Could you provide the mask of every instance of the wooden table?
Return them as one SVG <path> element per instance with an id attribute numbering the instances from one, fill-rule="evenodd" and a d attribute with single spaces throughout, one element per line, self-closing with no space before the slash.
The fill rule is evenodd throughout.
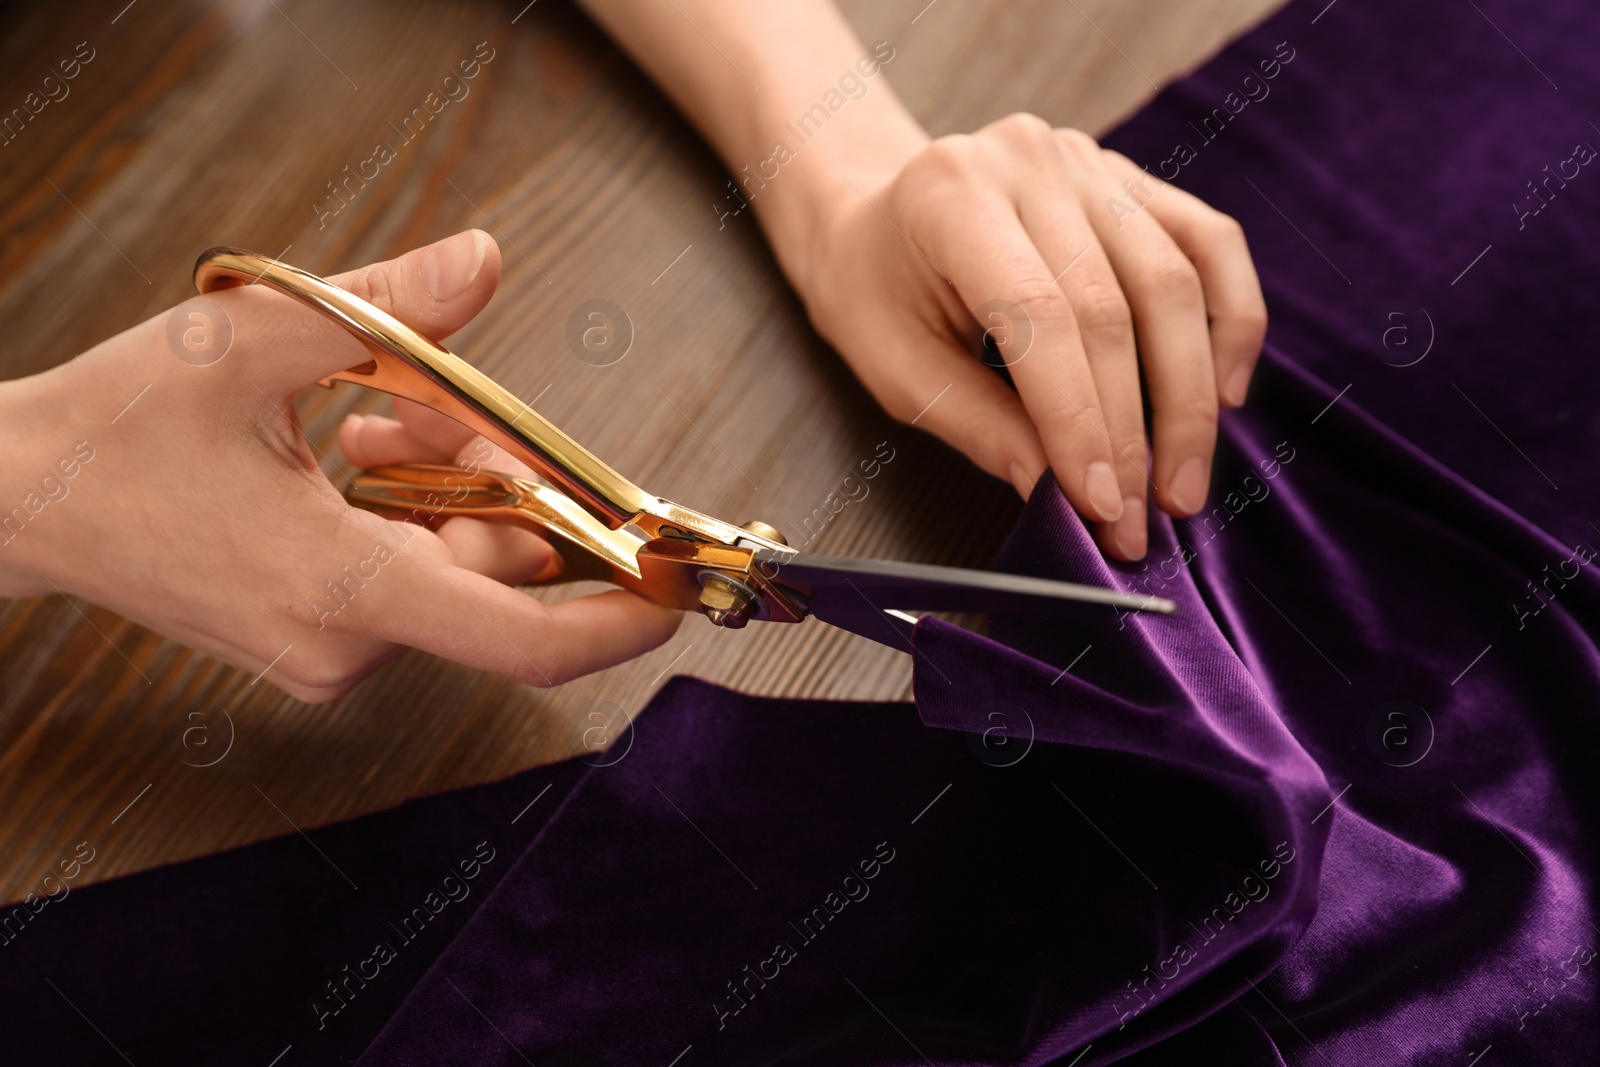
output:
<path id="1" fill-rule="evenodd" d="M 735 521 L 760 517 L 791 534 L 880 441 L 896 451 L 866 498 L 847 505 L 808 546 L 815 550 L 981 566 L 991 558 L 1020 508 L 1013 494 L 928 437 L 889 421 L 808 326 L 747 213 L 718 223 L 727 173 L 681 118 L 582 15 L 563 2 L 456 0 L 230 0 L 157 4 L 109 0 L 13 13 L 0 49 L 0 107 L 18 106 L 60 59 L 94 50 L 63 99 L 51 103 L 0 150 L 0 375 L 36 373 L 187 297 L 196 253 L 221 242 L 279 255 L 320 274 L 384 258 L 472 225 L 497 235 L 506 261 L 499 296 L 451 345 L 650 490 Z M 76 885 L 351 816 L 582 752 L 615 732 L 674 673 L 690 673 L 750 692 L 826 698 L 907 698 L 912 664 L 905 655 L 815 623 L 724 632 L 691 618 L 671 643 L 637 661 L 551 691 L 533 690 L 412 652 L 333 705 L 310 706 L 85 601 L 56 597 L 0 603 L 0 900 L 18 900 L 83 840 L 96 850 Z M 864 41 L 890 40 L 898 54 L 886 77 L 933 134 L 969 130 L 1018 109 L 1093 131 L 1105 129 L 1278 4 L 1270 0 L 847 0 L 844 6 Z M 447 106 L 335 217 L 318 222 L 331 183 L 360 161 L 482 41 L 495 50 L 464 98 Z M 569 313 L 587 299 L 608 299 L 628 311 L 637 339 L 623 362 L 600 368 L 576 359 L 564 339 Z M 326 453 L 346 412 L 385 410 L 381 396 L 344 386 L 305 397 L 300 409 L 310 438 Z"/>

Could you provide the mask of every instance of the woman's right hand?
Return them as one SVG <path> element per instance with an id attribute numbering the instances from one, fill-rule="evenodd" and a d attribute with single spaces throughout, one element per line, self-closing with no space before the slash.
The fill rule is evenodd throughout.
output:
<path id="1" fill-rule="evenodd" d="M 409 646 L 543 687 L 632 658 L 668 640 L 682 616 L 625 591 L 610 591 L 549 606 L 514 589 L 555 563 L 554 549 L 528 531 L 454 517 L 434 531 L 353 509 L 321 472 L 291 404 L 295 394 L 330 374 L 371 360 L 365 349 L 343 328 L 261 285 L 223 290 L 146 320 L 48 373 L 0 384 L 0 433 L 7 455 L 0 481 L 0 596 L 76 594 L 235 665 L 306 701 L 330 700 Z M 472 231 L 330 280 L 440 341 L 472 319 L 489 301 L 499 280 L 500 252 L 487 233 Z M 489 469 L 505 469 L 511 461 L 465 431 L 421 420 L 424 432 L 448 435 Z M 356 421 L 341 434 L 359 464 L 381 446 L 383 433 Z M 231 326 L 231 346 L 212 363 L 206 345 L 221 349 Z"/>

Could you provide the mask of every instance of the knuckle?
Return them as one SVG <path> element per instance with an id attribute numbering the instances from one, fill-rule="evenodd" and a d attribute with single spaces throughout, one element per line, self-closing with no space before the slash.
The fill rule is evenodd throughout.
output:
<path id="1" fill-rule="evenodd" d="M 1179 396 L 1160 399 L 1152 397 L 1152 406 L 1160 420 L 1172 425 L 1182 425 L 1191 431 L 1202 430 L 1213 432 L 1218 422 L 1218 405 L 1214 389 L 1206 388 L 1195 391 L 1187 391 Z"/>
<path id="2" fill-rule="evenodd" d="M 390 310 L 392 306 L 392 290 L 388 272 L 384 264 L 369 265 L 355 276 L 351 289 L 357 296 L 385 310 Z"/>
<path id="3" fill-rule="evenodd" d="M 1112 459 L 1098 412 L 1082 404 L 1064 403 L 1044 420 L 1040 428 L 1047 443 L 1052 439 L 1064 443 L 1069 450 L 1087 462 L 1097 459 Z"/>
<path id="4" fill-rule="evenodd" d="M 1038 275 L 1026 274 L 1007 284 L 1008 298 L 1020 308 L 1027 316 L 1035 321 L 1044 321 L 1061 317 L 1070 310 L 1064 294 L 1051 279 Z"/>
<path id="5" fill-rule="evenodd" d="M 1131 336 L 1133 329 L 1132 313 L 1125 296 L 1117 286 L 1103 281 L 1096 281 L 1085 285 L 1074 293 L 1072 303 L 1082 331 L 1102 336 Z"/>
<path id="6" fill-rule="evenodd" d="M 1245 244 L 1245 233 L 1241 224 L 1231 216 L 1219 211 L 1212 210 L 1205 224 L 1208 239 L 1218 243 Z"/>
<path id="7" fill-rule="evenodd" d="M 338 654 L 317 652 L 302 662 L 295 663 L 291 669 L 285 669 L 286 665 L 279 665 L 292 691 L 306 700 L 325 701 L 335 699 L 349 692 L 363 675 L 363 665 Z"/>
<path id="8" fill-rule="evenodd" d="M 1102 420 L 1099 414 L 1096 400 L 1091 396 L 1084 399 L 1075 399 L 1069 391 L 1058 388 L 1054 390 L 1056 402 L 1048 403 L 1042 417 L 1038 420 L 1040 429 L 1046 438 L 1053 436 L 1082 436 L 1085 442 L 1091 437 L 1103 448 L 1106 439 L 1099 432 Z"/>
<path id="9" fill-rule="evenodd" d="M 372 265 L 367 266 L 352 272 L 347 276 L 347 280 L 341 283 L 342 287 L 361 299 L 370 301 Z"/>
<path id="10" fill-rule="evenodd" d="M 1116 169 L 1132 174 L 1138 172 L 1145 174 L 1149 174 L 1148 170 L 1133 162 L 1129 157 L 1114 149 L 1102 147 L 1098 147 L 1099 154 Z M 1156 180 L 1152 174 L 1151 180 Z"/>
<path id="11" fill-rule="evenodd" d="M 908 165 L 917 176 L 938 180 L 958 180 L 966 178 L 972 171 L 975 161 L 973 137 L 966 134 L 953 134 L 936 138 Z"/>
<path id="12" fill-rule="evenodd" d="M 1142 476 L 1146 468 L 1147 452 L 1147 443 L 1142 430 L 1135 429 L 1118 434 L 1112 438 L 1119 460 Z"/>
<path id="13" fill-rule="evenodd" d="M 943 437 L 982 466 L 1005 452 L 1009 437 L 1008 427 L 1004 420 L 994 418 L 992 412 L 976 409 L 959 417 L 947 427 Z"/>
<path id="14" fill-rule="evenodd" d="M 904 383 L 897 383 L 880 389 L 878 398 L 881 406 L 888 415 L 898 423 L 907 424 L 917 415 L 919 408 Z"/>
<path id="15" fill-rule="evenodd" d="M 1151 264 L 1148 273 L 1149 282 L 1156 292 L 1163 296 L 1198 302 L 1203 298 L 1202 286 L 1197 270 L 1187 258 L 1174 251 L 1160 256 Z"/>
<path id="16" fill-rule="evenodd" d="M 1268 313 L 1264 304 L 1253 303 L 1249 306 L 1241 309 L 1229 316 L 1239 333 L 1247 337 L 1252 345 L 1259 346 L 1264 339 L 1268 328 Z"/>
<path id="17" fill-rule="evenodd" d="M 1054 129 L 1048 122 L 1036 115 L 1026 112 L 1014 112 L 996 121 L 991 128 L 998 134 L 1014 144 L 1029 146 L 1035 146 L 1043 144 L 1054 144 Z"/>
<path id="18" fill-rule="evenodd" d="M 1070 150 L 1082 156 L 1098 156 L 1102 151 L 1097 141 L 1092 136 L 1076 128 L 1061 128 L 1055 132 L 1058 142 Z"/>

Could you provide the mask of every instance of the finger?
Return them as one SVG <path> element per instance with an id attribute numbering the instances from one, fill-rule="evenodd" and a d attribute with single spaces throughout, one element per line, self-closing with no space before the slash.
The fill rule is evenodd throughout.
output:
<path id="1" fill-rule="evenodd" d="M 1210 336 L 1219 398 L 1229 407 L 1243 404 L 1253 372 L 1260 355 L 1267 327 L 1267 308 L 1242 227 L 1230 216 L 1220 213 L 1189 193 L 1156 179 L 1124 156 L 1108 151 L 1104 156 L 1114 172 L 1149 193 L 1145 203 L 1151 215 L 1166 229 L 1182 252 L 1193 262 L 1200 276 L 1210 320 Z"/>
<path id="2" fill-rule="evenodd" d="M 875 361 L 860 370 L 863 381 L 892 417 L 933 434 L 967 456 L 987 473 L 1010 482 L 1025 500 L 1048 465 L 1040 439 L 1020 399 L 1004 382 L 954 342 L 923 329 L 886 337 Z"/>
<path id="3" fill-rule="evenodd" d="M 622 591 L 607 592 L 551 606 L 485 576 L 456 567 L 430 565 L 419 560 L 401 568 L 395 582 L 375 584 L 366 623 L 380 637 L 535 686 L 549 687 L 630 659 L 664 643 L 676 631 L 683 615 Z"/>
<path id="4" fill-rule="evenodd" d="M 1116 558 L 1135 561 L 1144 555 L 1147 545 L 1147 473 L 1142 393 L 1132 315 L 1112 267 L 1076 197 L 1070 195 L 1064 173 L 1059 183 L 1031 182 L 1024 187 L 1017 207 L 1023 224 L 1048 265 L 1061 264 L 1054 276 L 1074 312 L 1087 361 L 1102 408 L 1123 504 L 1122 517 L 1096 528 L 1097 540 Z"/>
<path id="5" fill-rule="evenodd" d="M 1092 373 L 1089 369 L 1074 311 L 1009 203 L 996 194 L 973 203 L 971 197 L 934 214 L 940 221 L 937 229 L 919 236 L 932 248 L 935 261 L 949 265 L 949 278 L 969 310 L 998 299 L 1018 306 L 1034 332 L 1031 351 L 1009 367 L 1024 406 L 1039 434 L 1046 456 L 1067 498 L 1080 513 L 1092 520 L 1115 521 L 1122 514 L 1123 502 L 1113 463 L 1114 456 Z"/>
<path id="6" fill-rule="evenodd" d="M 398 421 L 380 416 L 352 414 L 347 416 L 339 430 L 338 441 L 341 450 L 350 463 L 363 468 L 402 464 L 424 464 L 445 465 L 453 463 L 453 453 L 440 450 L 410 431 Z"/>
<path id="7" fill-rule="evenodd" d="M 416 438 L 427 443 L 440 452 L 452 457 L 457 456 L 479 436 L 476 432 L 446 415 L 411 400 L 396 397 L 394 404 L 397 420 Z"/>
<path id="8" fill-rule="evenodd" d="M 435 450 L 450 456 L 441 462 L 462 466 L 475 471 L 488 471 L 522 477 L 534 477 L 535 473 L 526 463 L 450 417 L 412 401 L 396 398 L 395 407 L 400 422 L 408 432 Z"/>
<path id="9" fill-rule="evenodd" d="M 507 584 L 515 585 L 552 578 L 561 572 L 561 559 L 546 541 L 526 529 L 474 519 L 466 515 L 449 518 L 434 532 L 449 549 L 456 564 Z M 456 464 L 458 456 L 446 453 L 417 437 L 398 421 L 378 416 L 349 415 L 340 429 L 340 447 L 351 462 L 363 467 L 417 463 L 443 465 Z M 505 456 L 506 463 L 484 465 L 500 471 L 512 465 L 510 456 Z M 492 455 L 494 451 L 483 441 L 483 451 Z"/>
<path id="10" fill-rule="evenodd" d="M 351 463 L 364 468 L 402 464 L 456 465 L 475 471 L 489 471 L 523 477 L 533 476 L 531 469 L 520 460 L 445 416 L 410 402 L 396 399 L 396 408 L 408 418 L 405 422 L 374 415 L 348 415 L 339 432 L 339 446 Z M 412 417 L 409 413 L 412 409 L 427 416 L 425 421 Z M 451 429 L 436 432 L 446 426 Z"/>
<path id="11" fill-rule="evenodd" d="M 436 532 L 450 550 L 456 565 L 508 585 L 519 585 L 556 577 L 562 570 L 562 559 L 549 544 L 531 531 L 516 527 L 488 522 L 464 516 L 447 519 Z"/>
<path id="12" fill-rule="evenodd" d="M 439 342 L 471 320 L 489 301 L 499 281 L 501 262 L 497 244 L 480 230 L 469 230 L 400 256 L 326 279 Z M 230 288 L 213 296 L 234 317 L 236 333 L 249 339 L 242 352 L 263 391 L 291 391 L 339 371 L 371 361 L 371 351 L 334 320 L 262 285 Z"/>
<path id="13" fill-rule="evenodd" d="M 1070 156 L 1083 201 L 1094 206 L 1087 212 L 1133 312 L 1152 409 L 1155 484 L 1158 504 L 1171 514 L 1186 516 L 1199 511 L 1206 499 L 1216 435 L 1217 394 L 1203 290 L 1195 267 L 1152 216 L 1131 203 L 1100 160 L 1101 152 L 1093 140 L 1075 130 L 1058 131 Z"/>

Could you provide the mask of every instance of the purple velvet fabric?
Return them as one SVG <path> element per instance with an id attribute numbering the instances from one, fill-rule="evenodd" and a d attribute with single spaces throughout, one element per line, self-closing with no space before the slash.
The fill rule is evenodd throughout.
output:
<path id="1" fill-rule="evenodd" d="M 1597 451 L 1599 389 L 1586 361 L 1600 323 L 1593 287 L 1600 247 L 1589 103 L 1600 97 L 1590 14 L 1581 4 L 1296 3 L 1156 101 L 1109 142 L 1245 222 L 1275 320 L 1249 408 L 1224 417 L 1211 514 L 1157 527 L 1146 565 L 1108 566 L 1051 483 L 1038 487 L 999 567 L 1171 596 L 1177 617 L 996 618 L 987 639 L 930 620 L 916 631 L 916 707 L 758 700 L 680 678 L 639 717 L 626 759 L 543 769 L 310 834 L 362 888 L 353 892 L 296 836 L 74 892 L 0 949 L 0 1060 L 7 1062 L 244 1062 L 384 1064 L 1101 1064 L 1589 1063 L 1600 1053 L 1594 958 L 1597 728 L 1600 496 L 1586 468 Z M 422 936 L 408 941 L 396 926 L 485 840 L 497 855 Z M 380 943 L 396 952 L 368 981 L 360 973 Z"/>

